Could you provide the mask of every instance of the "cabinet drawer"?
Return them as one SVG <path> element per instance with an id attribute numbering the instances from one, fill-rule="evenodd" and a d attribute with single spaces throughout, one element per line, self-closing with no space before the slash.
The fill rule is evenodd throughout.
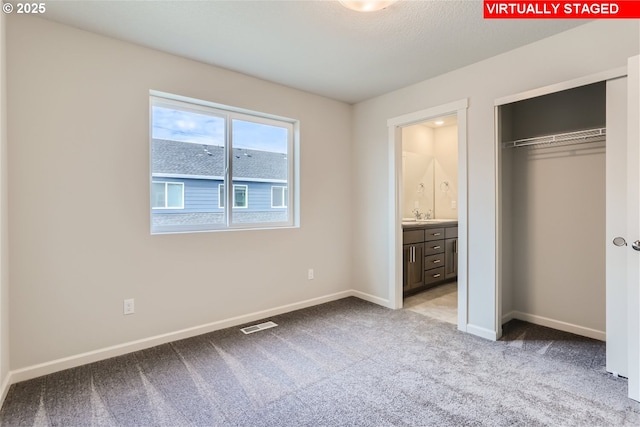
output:
<path id="1" fill-rule="evenodd" d="M 424 230 L 420 229 L 422 230 L 416 230 L 404 231 L 403 234 L 403 244 L 423 243 L 424 239 Z"/>
<path id="2" fill-rule="evenodd" d="M 444 228 L 431 228 L 424 230 L 425 232 L 425 241 L 428 241 L 442 239 L 444 238 Z"/>
<path id="3" fill-rule="evenodd" d="M 444 240 L 432 240 L 434 241 L 429 241 L 424 244 L 425 254 L 426 255 L 432 255 L 442 253 L 444 252 Z"/>
<path id="4" fill-rule="evenodd" d="M 458 236 L 458 228 L 457 226 L 455 227 L 451 227 L 445 228 L 445 238 L 448 239 L 453 238 L 457 238 Z"/>
<path id="5" fill-rule="evenodd" d="M 425 285 L 426 285 L 438 282 L 444 280 L 445 276 L 444 267 L 440 267 L 440 268 L 429 270 L 425 272 Z"/>
<path id="6" fill-rule="evenodd" d="M 426 256 L 425 258 L 425 262 L 424 266 L 425 270 L 428 270 L 436 268 L 443 267 L 445 264 L 445 255 L 446 254 L 443 253 L 434 255 Z"/>

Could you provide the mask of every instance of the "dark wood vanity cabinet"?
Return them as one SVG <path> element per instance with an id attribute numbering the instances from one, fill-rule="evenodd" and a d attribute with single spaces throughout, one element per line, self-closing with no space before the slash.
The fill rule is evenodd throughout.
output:
<path id="1" fill-rule="evenodd" d="M 445 268 L 446 260 L 444 259 L 445 247 L 445 228 L 432 228 L 425 230 L 425 279 L 424 284 L 427 288 L 433 286 L 445 279 Z"/>
<path id="2" fill-rule="evenodd" d="M 445 261 L 445 279 L 452 279 L 457 277 L 458 267 L 458 250 L 457 227 L 450 227 L 445 230 L 445 249 L 444 253 Z"/>
<path id="3" fill-rule="evenodd" d="M 421 287 L 424 283 L 424 247 L 425 233 L 424 229 L 411 230 L 403 231 L 403 290 L 404 292 Z"/>
<path id="4" fill-rule="evenodd" d="M 432 287 L 453 279 L 457 278 L 457 225 L 454 221 L 451 225 L 438 226 L 426 225 L 422 228 L 414 226 L 403 230 L 403 290 L 405 294 L 412 293 Z"/>

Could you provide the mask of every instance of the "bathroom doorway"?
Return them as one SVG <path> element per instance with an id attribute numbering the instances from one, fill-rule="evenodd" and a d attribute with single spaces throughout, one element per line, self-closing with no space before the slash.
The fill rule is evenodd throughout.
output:
<path id="1" fill-rule="evenodd" d="M 439 314 L 444 320 L 457 324 L 459 330 L 467 331 L 467 175 L 466 122 L 467 98 L 459 101 L 394 118 L 388 121 L 390 148 L 390 179 L 391 233 L 389 280 L 389 306 L 396 308 L 407 308 L 424 309 L 434 317 Z M 429 261 L 444 263 L 444 255 L 440 243 L 448 242 L 455 257 L 455 276 L 449 271 L 429 267 Z M 412 268 L 418 275 L 408 294 L 404 284 L 407 255 L 419 263 Z M 436 147 L 437 135 L 455 133 L 453 147 L 444 145 Z M 417 243 L 413 250 L 403 245 L 403 236 L 405 228 L 409 231 L 423 230 L 411 234 Z M 434 292 L 422 296 L 426 301 L 404 300 L 405 293 L 408 297 L 430 290 Z M 448 156 L 448 160 L 436 161 L 435 156 L 447 149 L 455 153 Z M 421 163 L 427 167 L 416 172 L 410 169 L 413 163 Z M 430 151 L 433 158 L 432 162 L 427 158 Z M 447 305 L 451 309 L 445 314 Z M 449 276 L 442 278 L 447 272 Z M 407 174 L 402 173 L 407 168 Z"/>
<path id="2" fill-rule="evenodd" d="M 413 236 L 419 233 L 434 238 L 422 237 L 417 253 L 425 256 L 416 256 L 416 239 L 403 239 L 403 249 L 408 248 L 403 259 L 403 308 L 449 323 L 457 324 L 458 317 L 457 278 L 457 231 L 458 213 L 457 209 L 458 191 L 458 130 L 456 114 L 448 114 L 402 128 L 402 220 L 403 236 Z M 405 275 L 415 276 L 415 270 L 419 276 L 410 280 Z"/>

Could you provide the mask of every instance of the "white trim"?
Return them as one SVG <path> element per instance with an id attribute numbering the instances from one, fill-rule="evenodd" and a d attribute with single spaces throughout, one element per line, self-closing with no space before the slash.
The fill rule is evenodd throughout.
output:
<path id="1" fill-rule="evenodd" d="M 563 82 L 558 83 L 507 96 L 499 98 L 494 101 L 494 106 L 499 106 L 515 102 L 574 88 L 617 78 L 623 77 L 627 75 L 627 66 L 622 67 L 597 73 Z"/>
<path id="2" fill-rule="evenodd" d="M 10 371 L 5 382 L 11 384 L 39 377 L 63 370 L 76 367 L 141 350 L 163 344 L 200 335 L 218 330 L 232 327 L 301 309 L 352 296 L 361 297 L 374 303 L 385 301 L 352 289 L 298 302 L 218 321 L 155 336 L 108 347 L 71 356 Z"/>
<path id="3" fill-rule="evenodd" d="M 468 98 L 463 99 L 439 106 L 425 109 L 393 118 L 389 119 L 387 122 L 387 127 L 402 127 L 407 126 L 428 120 L 429 119 L 457 112 L 459 110 L 468 108 Z"/>
<path id="4" fill-rule="evenodd" d="M 471 324 L 466 324 L 466 332 L 492 341 L 496 341 L 498 339 L 497 335 L 495 331 Z"/>
<path id="5" fill-rule="evenodd" d="M 467 151 L 467 118 L 468 98 L 396 117 L 388 120 L 389 156 L 389 231 L 390 241 L 388 258 L 389 266 L 388 289 L 389 301 L 388 306 L 392 308 L 402 308 L 402 241 L 401 184 L 402 180 L 401 171 L 401 128 L 441 116 L 456 114 L 458 123 L 458 178 L 459 188 L 458 217 L 458 241 L 459 247 L 458 270 L 458 330 L 469 332 L 467 323 L 468 319 L 468 174 Z"/>
<path id="6" fill-rule="evenodd" d="M 508 313 L 503 315 L 502 318 L 502 322 L 500 323 L 504 324 L 510 321 L 511 320 L 515 319 L 515 314 L 516 312 L 512 310 Z"/>
<path id="7" fill-rule="evenodd" d="M 384 299 L 364 292 L 357 290 L 351 290 L 351 296 L 353 296 L 361 299 L 387 308 L 394 309 L 390 304 L 389 299 Z"/>
<path id="8" fill-rule="evenodd" d="M 606 332 L 566 322 L 548 318 L 541 316 L 518 311 L 511 311 L 508 315 L 503 317 L 503 319 L 507 318 L 510 320 L 515 319 L 528 322 L 537 325 L 542 326 L 591 338 L 602 341 L 606 341 Z"/>
<path id="9" fill-rule="evenodd" d="M 164 92 L 155 90 L 149 90 L 150 98 L 159 104 L 164 104 L 168 106 L 174 105 L 180 105 L 184 108 L 191 108 L 199 112 L 210 112 L 210 108 L 221 110 L 217 112 L 220 115 L 225 115 L 225 113 L 233 113 L 245 115 L 260 119 L 274 120 L 278 122 L 286 122 L 290 124 L 296 124 L 297 120 L 285 117 L 255 111 L 251 110 L 203 100 Z"/>

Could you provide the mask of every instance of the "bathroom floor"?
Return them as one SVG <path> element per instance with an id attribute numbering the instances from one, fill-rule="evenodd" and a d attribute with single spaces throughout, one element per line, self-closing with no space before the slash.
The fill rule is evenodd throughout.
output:
<path id="1" fill-rule="evenodd" d="M 404 308 L 433 318 L 454 324 L 457 324 L 457 282 L 451 282 L 408 297 L 404 299 Z"/>

